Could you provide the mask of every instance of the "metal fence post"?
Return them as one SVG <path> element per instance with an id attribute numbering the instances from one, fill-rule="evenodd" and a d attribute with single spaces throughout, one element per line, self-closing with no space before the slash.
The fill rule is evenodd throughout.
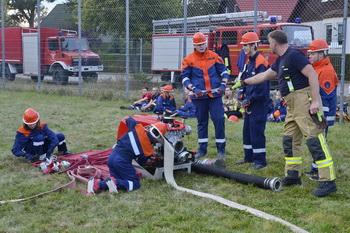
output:
<path id="1" fill-rule="evenodd" d="M 129 78 L 130 72 L 129 74 L 130 57 L 129 50 L 130 46 L 129 37 L 129 0 L 126 0 L 126 99 L 129 99 Z"/>
<path id="2" fill-rule="evenodd" d="M 343 112 L 344 92 L 344 84 L 345 76 L 346 56 L 346 46 L 347 40 L 346 42 L 347 27 L 348 7 L 348 0 L 344 0 L 344 8 L 343 25 L 343 29 L 342 48 L 342 53 L 341 72 L 341 81 L 340 100 L 340 110 L 339 121 L 340 123 L 343 122 Z"/>
<path id="3" fill-rule="evenodd" d="M 2 28 L 1 33 L 2 31 L 2 44 L 1 42 L 2 50 L 2 89 L 6 90 L 6 84 L 5 67 L 5 38 L 4 23 L 5 19 L 4 12 L 4 0 L 2 0 L 1 3 L 1 17 L 2 21 L 1 22 Z"/>
<path id="4" fill-rule="evenodd" d="M 37 48 L 38 58 L 38 71 L 37 86 L 37 90 L 40 91 L 41 89 L 41 56 L 40 58 L 41 52 L 41 43 L 40 38 L 41 40 L 40 20 L 40 5 L 41 1 L 39 0 L 37 0 L 37 34 L 37 42 L 38 50 Z"/>
<path id="5" fill-rule="evenodd" d="M 78 50 L 78 69 L 79 85 L 78 90 L 79 96 L 82 96 L 82 74 L 81 70 L 82 60 L 82 54 L 81 37 L 81 0 L 78 0 L 78 39 L 79 43 Z"/>

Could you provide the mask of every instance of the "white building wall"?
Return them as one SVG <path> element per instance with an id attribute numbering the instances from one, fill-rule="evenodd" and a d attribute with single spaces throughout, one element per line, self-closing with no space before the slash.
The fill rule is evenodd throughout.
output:
<path id="1" fill-rule="evenodd" d="M 317 39 L 322 39 L 326 40 L 326 26 L 328 25 L 332 25 L 332 41 L 330 45 L 330 54 L 341 54 L 342 52 L 342 45 L 339 45 L 338 40 L 338 26 L 339 24 L 343 24 L 343 18 L 328 18 L 330 19 L 325 19 L 321 21 L 307 22 L 304 23 L 307 24 L 313 27 L 314 31 L 314 38 Z M 348 17 L 347 28 L 347 34 L 346 49 L 346 53 L 350 55 L 350 22 Z"/>

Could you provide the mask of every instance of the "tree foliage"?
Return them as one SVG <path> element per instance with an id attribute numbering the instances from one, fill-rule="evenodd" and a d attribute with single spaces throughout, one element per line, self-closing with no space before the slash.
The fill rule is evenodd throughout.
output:
<path id="1" fill-rule="evenodd" d="M 83 30 L 87 30 L 91 29 L 100 35 L 108 35 L 125 36 L 126 6 L 125 0 L 86 0 L 82 2 L 82 18 Z M 156 20 L 170 18 L 182 17 L 183 8 L 180 0 L 169 0 L 165 1 L 161 0 L 148 0 L 147 2 L 138 0 L 129 0 L 129 12 L 130 38 L 141 38 L 150 37 L 152 34 L 152 20 Z M 69 0 L 70 3 L 76 3 L 76 0 Z"/>
<path id="2" fill-rule="evenodd" d="M 34 27 L 37 14 L 37 0 L 7 0 L 7 4 L 9 8 L 9 10 L 13 10 L 14 13 L 9 15 L 9 21 L 13 24 L 28 23 L 30 27 Z M 55 1 L 56 0 L 46 0 L 46 2 L 50 2 L 51 3 Z M 40 0 L 41 3 L 45 0 Z M 44 7 L 41 8 L 44 9 Z"/>
<path id="3" fill-rule="evenodd" d="M 219 0 L 188 0 L 188 10 L 187 8 L 188 15 L 189 17 L 194 16 L 198 16 L 212 14 L 217 14 L 219 9 L 220 3 L 225 1 Z"/>

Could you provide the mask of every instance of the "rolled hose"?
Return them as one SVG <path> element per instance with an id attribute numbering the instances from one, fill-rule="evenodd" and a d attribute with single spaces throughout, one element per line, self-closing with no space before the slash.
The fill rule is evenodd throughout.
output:
<path id="1" fill-rule="evenodd" d="M 240 183 L 247 184 L 253 184 L 259 187 L 267 189 L 271 189 L 273 191 L 280 191 L 282 188 L 282 182 L 280 178 L 276 177 L 271 179 L 258 176 L 250 175 L 218 168 L 214 166 L 209 166 L 200 164 L 192 163 L 191 168 L 191 170 L 198 173 L 211 175 L 213 176 L 222 177 L 235 180 L 236 181 Z"/>

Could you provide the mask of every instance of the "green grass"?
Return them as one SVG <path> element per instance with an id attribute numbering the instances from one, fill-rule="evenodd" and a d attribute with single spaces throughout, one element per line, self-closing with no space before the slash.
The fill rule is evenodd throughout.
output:
<path id="1" fill-rule="evenodd" d="M 131 192 L 120 192 L 116 195 L 102 194 L 91 197 L 82 196 L 80 191 L 86 188 L 86 184 L 78 183 L 76 187 L 49 194 L 26 202 L 4 204 L 0 206 L 0 232 L 221 232 L 291 232 L 289 228 L 273 221 L 268 221 L 245 212 L 230 208 L 216 202 L 176 190 L 163 180 L 153 180 L 141 179 L 142 189 Z M 42 93 L 35 93 L 35 87 L 13 89 L 12 84 L 8 84 L 9 91 L 0 91 L 1 106 L 0 171 L 0 200 L 16 199 L 26 197 L 55 188 L 69 181 L 68 176 L 55 174 L 43 176 L 39 170 L 27 163 L 24 159 L 13 156 L 11 150 L 16 130 L 21 124 L 23 111 L 31 106 L 40 112 L 42 121 L 46 122 L 53 131 L 65 133 L 70 152 L 80 152 L 90 150 L 103 150 L 111 148 L 114 143 L 119 122 L 124 116 L 140 113 L 136 111 L 119 110 L 119 106 L 129 104 L 123 98 L 123 92 L 112 91 L 107 87 L 84 93 L 83 97 L 76 97 L 76 86 L 72 90 L 56 87 L 44 86 Z M 286 187 L 280 192 L 262 189 L 252 185 L 245 185 L 226 179 L 179 171 L 175 171 L 175 179 L 180 186 L 217 195 L 279 217 L 311 232 L 349 232 L 350 208 L 349 166 L 350 162 L 349 135 L 350 124 L 337 124 L 330 131 L 328 141 L 335 163 L 337 178 L 338 192 L 323 198 L 318 198 L 309 193 L 316 187 L 316 183 L 303 176 L 303 185 L 299 187 Z M 243 159 L 242 132 L 242 119 L 238 123 L 226 121 L 227 156 L 226 163 L 229 170 L 271 178 L 276 177 L 283 177 L 284 161 L 282 142 L 283 124 L 268 123 L 266 131 L 267 141 L 267 154 L 268 167 L 260 171 L 251 170 L 249 165 L 236 166 L 235 161 Z M 186 138 L 185 144 L 189 149 L 197 150 L 196 121 L 192 119 L 186 121 L 195 131 Z M 216 149 L 214 144 L 213 127 L 211 123 L 210 130 L 209 158 L 215 158 Z M 304 170 L 308 170 L 311 162 L 311 156 L 304 144 Z M 134 94 L 130 99 L 137 98 Z"/>

